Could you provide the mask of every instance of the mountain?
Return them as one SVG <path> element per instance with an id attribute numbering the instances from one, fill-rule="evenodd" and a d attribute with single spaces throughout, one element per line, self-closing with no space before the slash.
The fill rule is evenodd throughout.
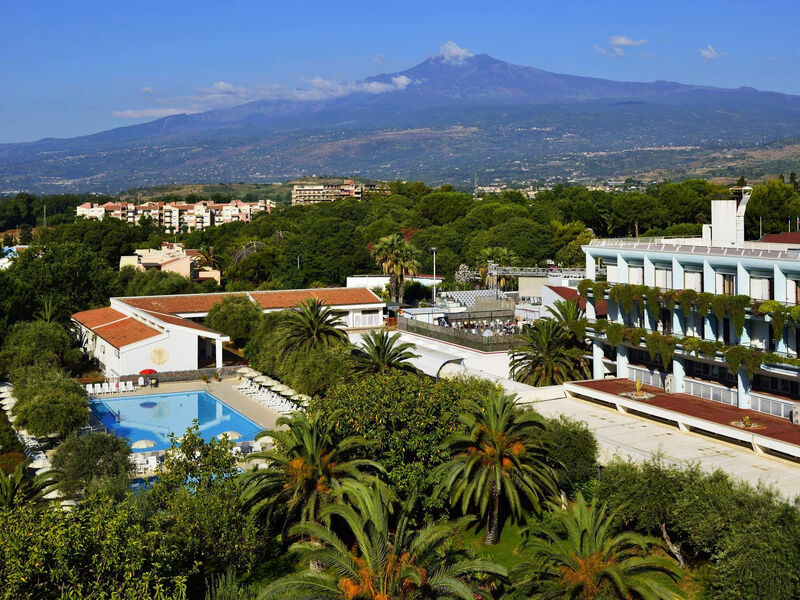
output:
<path id="1" fill-rule="evenodd" d="M 0 190 L 56 191 L 61 190 L 117 191 L 124 188 L 172 182 L 269 181 L 314 173 L 340 173 L 385 178 L 468 181 L 477 170 L 482 179 L 499 176 L 531 179 L 552 176 L 614 175 L 622 169 L 650 170 L 686 155 L 729 146 L 746 147 L 800 135 L 800 97 L 746 88 L 727 89 L 667 82 L 623 82 L 561 74 L 503 62 L 483 53 L 455 62 L 439 55 L 401 72 L 376 75 L 313 99 L 288 98 L 261 101 L 195 114 L 183 114 L 70 139 L 47 139 L 21 144 L 0 144 Z"/>

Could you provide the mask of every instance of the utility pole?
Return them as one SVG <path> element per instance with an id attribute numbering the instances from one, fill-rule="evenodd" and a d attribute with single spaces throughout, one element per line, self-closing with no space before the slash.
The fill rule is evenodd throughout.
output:
<path id="1" fill-rule="evenodd" d="M 431 247 L 433 254 L 433 305 L 435 308 L 436 302 L 436 255 L 437 247 Z"/>
<path id="2" fill-rule="evenodd" d="M 43 226 L 46 227 L 47 227 L 47 215 L 46 204 L 44 204 L 43 207 L 44 214 L 43 217 Z"/>
<path id="3" fill-rule="evenodd" d="M 762 216 L 759 216 L 759 238 L 760 240 L 763 236 L 762 225 Z"/>

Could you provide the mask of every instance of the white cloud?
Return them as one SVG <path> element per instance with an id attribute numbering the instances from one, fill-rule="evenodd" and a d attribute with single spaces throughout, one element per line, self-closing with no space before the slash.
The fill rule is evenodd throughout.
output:
<path id="1" fill-rule="evenodd" d="M 318 77 L 307 81 L 307 88 L 290 89 L 280 85 L 269 84 L 252 87 L 239 86 L 223 81 L 218 81 L 206 87 L 199 88 L 193 95 L 165 97 L 158 97 L 154 90 L 152 94 L 152 102 L 162 105 L 158 107 L 112 111 L 112 115 L 119 118 L 133 119 L 156 118 L 185 113 L 189 114 L 238 105 L 259 100 L 284 100 L 317 101 L 347 96 L 356 93 L 378 94 L 405 89 L 414 82 L 406 76 L 400 75 L 391 78 L 389 82 L 369 81 L 337 82 Z"/>
<path id="2" fill-rule="evenodd" d="M 386 58 L 384 54 L 379 54 L 374 57 L 373 58 L 373 62 L 374 62 L 379 65 L 382 65 L 385 59 Z"/>
<path id="3" fill-rule="evenodd" d="M 643 39 L 636 40 L 626 36 L 620 35 L 612 35 L 608 40 L 609 48 L 602 47 L 596 44 L 593 47 L 595 52 L 603 56 L 614 58 L 620 58 L 626 56 L 625 48 L 640 46 L 646 44 L 647 40 Z"/>
<path id="4" fill-rule="evenodd" d="M 609 38 L 609 44 L 613 47 L 623 47 L 640 46 L 646 43 L 646 39 L 635 40 L 625 36 L 616 35 Z"/>
<path id="5" fill-rule="evenodd" d="M 714 49 L 710 43 L 706 48 L 702 48 L 698 49 L 700 55 L 707 60 L 714 60 L 720 57 L 721 53 Z"/>
<path id="6" fill-rule="evenodd" d="M 155 94 L 156 92 L 154 89 L 149 86 L 143 86 L 140 91 L 143 93 L 148 94 Z"/>
<path id="7" fill-rule="evenodd" d="M 155 118 L 160 118 L 173 115 L 180 114 L 197 112 L 199 111 L 183 108 L 152 108 L 148 109 L 130 109 L 111 112 L 113 117 L 132 119 Z"/>
<path id="8" fill-rule="evenodd" d="M 454 41 L 447 41 L 440 49 L 440 54 L 443 58 L 443 62 L 447 64 L 456 65 L 463 64 L 465 59 L 473 56 L 473 54 L 466 49 L 459 46 Z"/>

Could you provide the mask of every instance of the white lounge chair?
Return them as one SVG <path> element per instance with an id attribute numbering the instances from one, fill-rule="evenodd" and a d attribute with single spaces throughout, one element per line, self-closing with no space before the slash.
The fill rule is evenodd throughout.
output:
<path id="1" fill-rule="evenodd" d="M 144 377 L 141 377 L 141 375 L 138 379 L 137 384 L 140 388 L 144 387 L 145 383 Z"/>
<path id="2" fill-rule="evenodd" d="M 87 395 L 93 395 L 94 391 L 94 387 L 93 384 L 86 384 L 85 387 Z"/>
<path id="3" fill-rule="evenodd" d="M 134 392 L 135 390 L 133 383 L 133 381 L 129 380 L 125 383 L 125 391 L 128 392 Z"/>
<path id="4" fill-rule="evenodd" d="M 104 382 L 102 383 L 101 392 L 103 394 L 107 394 L 111 392 L 110 387 L 108 382 Z"/>
<path id="5" fill-rule="evenodd" d="M 158 458 L 155 456 L 149 456 L 147 459 L 147 465 L 149 470 L 153 472 L 157 471 L 158 465 Z"/>

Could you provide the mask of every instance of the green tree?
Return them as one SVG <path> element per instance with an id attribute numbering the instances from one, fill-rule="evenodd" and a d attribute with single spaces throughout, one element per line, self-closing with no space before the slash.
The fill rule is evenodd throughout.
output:
<path id="1" fill-rule="evenodd" d="M 292 534 L 319 540 L 320 544 L 302 543 L 294 545 L 304 560 L 327 567 L 321 572 L 310 570 L 287 576 L 270 585 L 261 595 L 264 600 L 275 598 L 352 600 L 357 598 L 367 600 L 443 599 L 452 598 L 471 600 L 491 597 L 474 585 L 475 577 L 484 573 L 501 579 L 507 573 L 503 567 L 490 561 L 473 557 L 470 553 L 453 547 L 452 541 L 469 521 L 430 524 L 418 530 L 413 528 L 410 514 L 405 506 L 398 510 L 396 526 L 390 527 L 391 501 L 378 485 L 348 484 L 339 491 L 343 502 L 327 504 L 321 511 L 323 519 L 337 518 L 345 525 L 347 537 L 330 528 L 313 522 L 300 523 L 291 529 Z"/>
<path id="2" fill-rule="evenodd" d="M 389 290 L 391 301 L 402 303 L 404 291 L 405 282 L 408 277 L 419 272 L 420 264 L 415 256 L 416 252 L 413 246 L 404 240 L 402 236 L 395 234 L 381 238 L 372 248 L 372 254 L 377 264 L 381 267 L 384 274 L 388 274 L 390 278 Z"/>
<path id="3" fill-rule="evenodd" d="M 539 591 L 533 596 L 542 600 L 557 599 L 595 600 L 601 598 L 624 600 L 672 600 L 685 597 L 676 584 L 682 580 L 682 573 L 673 559 L 651 553 L 660 547 L 659 540 L 630 532 L 624 532 L 614 535 L 612 530 L 613 516 L 607 515 L 607 506 L 586 505 L 581 493 L 566 510 L 557 505 L 551 505 L 554 526 L 536 526 L 526 532 L 532 535 L 522 545 L 532 551 L 534 560 L 521 563 L 514 571 L 520 589 Z"/>
<path id="4" fill-rule="evenodd" d="M 309 403 L 309 410 L 330 422 L 334 439 L 339 440 L 352 436 L 363 436 L 373 443 L 360 449 L 355 456 L 374 460 L 384 467 L 387 479 L 403 502 L 417 494 L 421 504 L 416 510 L 416 518 L 431 521 L 446 514 L 447 506 L 434 492 L 436 484 L 430 477 L 430 471 L 449 458 L 449 453 L 440 448 L 443 441 L 451 432 L 462 429 L 457 416 L 463 403 L 479 400 L 493 388 L 493 384 L 484 380 L 470 379 L 460 380 L 434 380 L 399 371 L 389 371 L 383 374 L 367 375 L 339 384 L 323 396 L 315 396 Z"/>
<path id="5" fill-rule="evenodd" d="M 26 460 L 17 465 L 16 469 L 11 473 L 0 472 L 0 507 L 9 508 L 22 503 L 39 503 L 44 501 L 44 496 L 53 490 L 60 480 L 60 474 L 56 471 L 50 471 L 30 477 L 28 474 L 30 461 Z"/>
<path id="6" fill-rule="evenodd" d="M 578 347 L 584 347 L 585 330 L 588 325 L 588 321 L 579 307 L 577 302 L 570 300 L 556 300 L 553 305 L 547 307 L 547 311 L 552 319 L 558 323 L 572 335 L 571 345 Z"/>
<path id="7" fill-rule="evenodd" d="M 494 390 L 478 402 L 471 402 L 466 405 L 460 419 L 466 428 L 467 433 L 455 433 L 446 439 L 441 446 L 454 456 L 437 469 L 435 475 L 441 482 L 441 489 L 448 491 L 453 504 L 460 502 L 462 512 L 467 513 L 471 508 L 486 520 L 485 544 L 492 545 L 498 542 L 501 527 L 500 518 L 501 505 L 505 505 L 513 519 L 520 521 L 530 510 L 539 511 L 540 499 L 555 493 L 554 475 L 544 437 L 545 425 L 540 416 L 531 411 L 521 412 L 515 406 L 516 396 Z"/>
<path id="8" fill-rule="evenodd" d="M 352 436 L 336 442 L 332 437 L 329 422 L 297 412 L 290 417 L 280 417 L 275 425 L 288 428 L 263 431 L 258 434 L 256 439 L 270 438 L 277 444 L 273 450 L 249 455 L 248 460 L 261 459 L 266 461 L 268 468 L 256 468 L 245 475 L 245 486 L 243 495 L 246 505 L 252 513 L 274 524 L 279 516 L 283 517 L 283 529 L 293 523 L 307 521 L 319 521 L 321 508 L 332 500 L 332 493 L 348 480 L 363 480 L 367 469 L 378 473 L 384 469 L 376 462 L 352 457 L 357 449 L 369 444 L 364 437 Z"/>
<path id="9" fill-rule="evenodd" d="M 362 344 L 354 346 L 352 351 L 353 355 L 354 370 L 358 373 L 380 373 L 393 369 L 416 372 L 417 370 L 410 361 L 420 356 L 413 352 L 415 345 L 411 343 L 400 343 L 401 337 L 399 333 L 390 334 L 388 330 L 382 329 L 362 334 Z"/>
<path id="10" fill-rule="evenodd" d="M 510 351 L 510 365 L 512 378 L 517 381 L 540 387 L 561 384 L 565 382 L 588 377 L 589 367 L 583 349 L 572 346 L 571 338 L 573 334 L 554 319 L 541 319 L 518 336 L 523 344 Z"/>
<path id="11" fill-rule="evenodd" d="M 88 424 L 90 413 L 85 389 L 64 373 L 52 368 L 29 367 L 15 372 L 13 380 L 17 402 L 12 409 L 12 413 L 16 418 L 15 425 L 28 431 L 36 437 L 46 437 L 52 435 L 65 436 Z"/>
<path id="12" fill-rule="evenodd" d="M 201 293 L 207 290 L 199 284 L 193 282 L 177 273 L 152 269 L 141 271 L 131 265 L 127 265 L 118 273 L 118 285 L 124 295 L 129 296 L 172 295 L 178 294 Z"/>
<path id="13" fill-rule="evenodd" d="M 75 365 L 80 359 L 80 350 L 71 348 L 72 342 L 65 328 L 60 323 L 39 320 L 28 322 L 20 322 L 11 327 L 3 342 L 0 352 L 0 372 L 9 374 L 20 368 L 31 366 L 63 368 L 69 368 Z"/>
<path id="14" fill-rule="evenodd" d="M 258 322 L 263 314 L 262 310 L 246 295 L 227 296 L 211 308 L 204 323 L 210 328 L 223 333 L 240 343 L 248 339 L 253 333 Z"/>
<path id="15" fill-rule="evenodd" d="M 73 434 L 57 447 L 52 460 L 53 466 L 63 474 L 62 488 L 69 493 L 81 492 L 89 484 L 95 480 L 121 479 L 127 482 L 132 466 L 130 459 L 131 449 L 127 441 L 112 434 L 101 432 L 92 432 L 81 436 Z"/>
<path id="16" fill-rule="evenodd" d="M 279 326 L 282 334 L 282 339 L 280 349 L 283 355 L 297 351 L 322 348 L 348 343 L 348 338 L 343 328 L 345 324 L 343 318 L 347 313 L 326 306 L 319 300 L 315 298 L 298 305 L 294 310 L 288 311 Z"/>

